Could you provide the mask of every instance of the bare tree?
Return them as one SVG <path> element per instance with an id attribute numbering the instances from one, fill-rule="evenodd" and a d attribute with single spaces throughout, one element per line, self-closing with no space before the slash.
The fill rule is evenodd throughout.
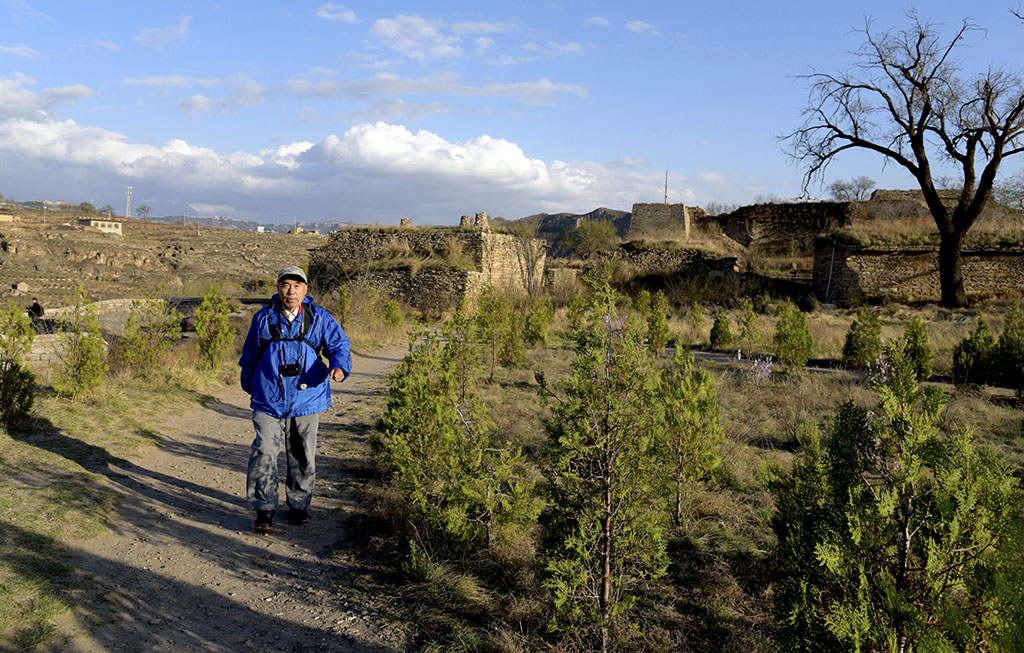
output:
<path id="1" fill-rule="evenodd" d="M 832 183 L 829 187 L 829 191 L 834 200 L 841 201 L 860 201 L 868 199 L 871 189 L 875 187 L 875 182 L 871 179 L 865 176 L 859 176 L 851 179 L 850 181 L 838 180 Z"/>
<path id="2" fill-rule="evenodd" d="M 854 53 L 859 60 L 848 71 L 833 74 L 816 71 L 806 77 L 811 81 L 809 105 L 804 111 L 804 125 L 784 137 L 791 155 L 805 166 L 804 189 L 822 176 L 830 163 L 845 150 L 858 149 L 873 151 L 910 172 L 917 181 L 940 236 L 939 267 L 942 305 L 965 306 L 961 251 L 964 238 L 990 199 L 999 167 L 1005 158 L 1024 151 L 1024 85 L 1019 74 L 994 68 L 972 75 L 963 74 L 954 53 L 970 34 L 981 29 L 966 19 L 952 37 L 942 35 L 938 26 L 909 12 L 910 27 L 874 34 L 870 19 L 865 21 L 863 45 Z M 948 207 L 941 202 L 934 177 L 932 158 L 959 170 L 957 205 Z"/>
<path id="3" fill-rule="evenodd" d="M 542 279 L 538 279 L 538 272 L 542 272 L 541 260 L 546 256 L 545 243 L 537 237 L 537 228 L 523 220 L 513 223 L 509 231 L 515 238 L 515 246 L 517 262 L 526 285 L 529 295 L 533 297 L 540 289 Z"/>
<path id="4" fill-rule="evenodd" d="M 151 211 L 151 207 L 147 205 L 143 204 L 137 207 L 136 213 L 139 218 L 144 220 L 147 219 Z"/>

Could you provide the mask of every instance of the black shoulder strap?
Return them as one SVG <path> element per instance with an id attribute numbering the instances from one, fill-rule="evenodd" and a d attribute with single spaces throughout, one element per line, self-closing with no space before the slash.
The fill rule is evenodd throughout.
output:
<path id="1" fill-rule="evenodd" d="M 276 308 L 272 303 L 270 312 L 268 315 L 268 328 L 271 338 L 268 340 L 261 339 L 260 346 L 260 358 L 270 342 L 279 341 L 304 341 L 318 357 L 320 354 L 320 349 L 306 338 L 311 328 L 313 320 L 313 313 L 312 304 L 304 304 L 301 315 L 300 334 L 296 337 L 286 338 L 282 338 L 280 334 L 280 321 L 281 317 L 279 313 L 276 322 L 270 320 L 270 315 L 276 312 Z"/>

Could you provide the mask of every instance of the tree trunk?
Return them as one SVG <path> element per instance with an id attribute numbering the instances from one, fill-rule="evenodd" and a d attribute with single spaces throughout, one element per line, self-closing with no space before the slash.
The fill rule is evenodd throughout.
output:
<path id="1" fill-rule="evenodd" d="M 609 623 L 611 615 L 610 586 L 611 577 L 610 562 L 612 553 L 611 538 L 611 512 L 612 496 L 610 482 L 605 486 L 605 505 L 602 528 L 603 532 L 602 551 L 601 598 L 600 602 L 601 614 L 601 653 L 608 651 L 609 629 Z"/>
<path id="2" fill-rule="evenodd" d="M 938 260 L 941 295 L 941 305 L 948 307 L 962 307 L 967 305 L 967 299 L 964 287 L 961 251 L 962 245 L 962 234 L 942 234 L 940 243 Z"/>

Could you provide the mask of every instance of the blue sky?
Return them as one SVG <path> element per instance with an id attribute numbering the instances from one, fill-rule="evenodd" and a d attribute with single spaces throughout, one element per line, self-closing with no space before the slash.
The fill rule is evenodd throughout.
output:
<path id="1" fill-rule="evenodd" d="M 801 194 L 801 170 L 788 160 L 776 136 L 798 126 L 808 90 L 801 73 L 844 68 L 863 36 L 852 32 L 870 15 L 878 29 L 906 25 L 905 7 L 887 2 L 512 2 L 345 2 L 97 3 L 0 0 L 0 191 L 19 200 L 62 199 L 124 208 L 124 185 L 133 185 L 133 206 L 148 204 L 155 214 L 225 215 L 274 221 L 313 220 L 396 223 L 403 216 L 419 224 L 452 224 L 462 214 L 480 211 L 513 218 L 543 211 L 585 212 L 600 206 L 626 210 L 636 201 L 661 201 L 668 170 L 670 201 L 748 203 L 768 196 L 791 198 Z M 918 13 L 954 29 L 965 16 L 987 29 L 959 52 L 967 71 L 994 65 L 1024 70 L 1024 29 L 1008 13 L 1015 1 L 918 3 Z M 828 180 L 866 174 L 883 187 L 912 187 L 910 177 L 869 155 L 850 154 L 832 166 Z M 1005 172 L 1021 169 L 1012 159 Z"/>

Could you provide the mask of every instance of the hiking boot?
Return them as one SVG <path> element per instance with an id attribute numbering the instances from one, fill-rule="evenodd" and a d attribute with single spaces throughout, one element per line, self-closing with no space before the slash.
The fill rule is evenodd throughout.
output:
<path id="1" fill-rule="evenodd" d="M 289 512 L 289 523 L 293 525 L 299 525 L 307 523 L 310 521 L 308 510 L 302 509 L 291 508 Z"/>
<path id="2" fill-rule="evenodd" d="M 273 533 L 273 511 L 263 511 L 261 510 L 256 512 L 256 518 L 254 524 L 254 532 L 261 535 Z"/>

